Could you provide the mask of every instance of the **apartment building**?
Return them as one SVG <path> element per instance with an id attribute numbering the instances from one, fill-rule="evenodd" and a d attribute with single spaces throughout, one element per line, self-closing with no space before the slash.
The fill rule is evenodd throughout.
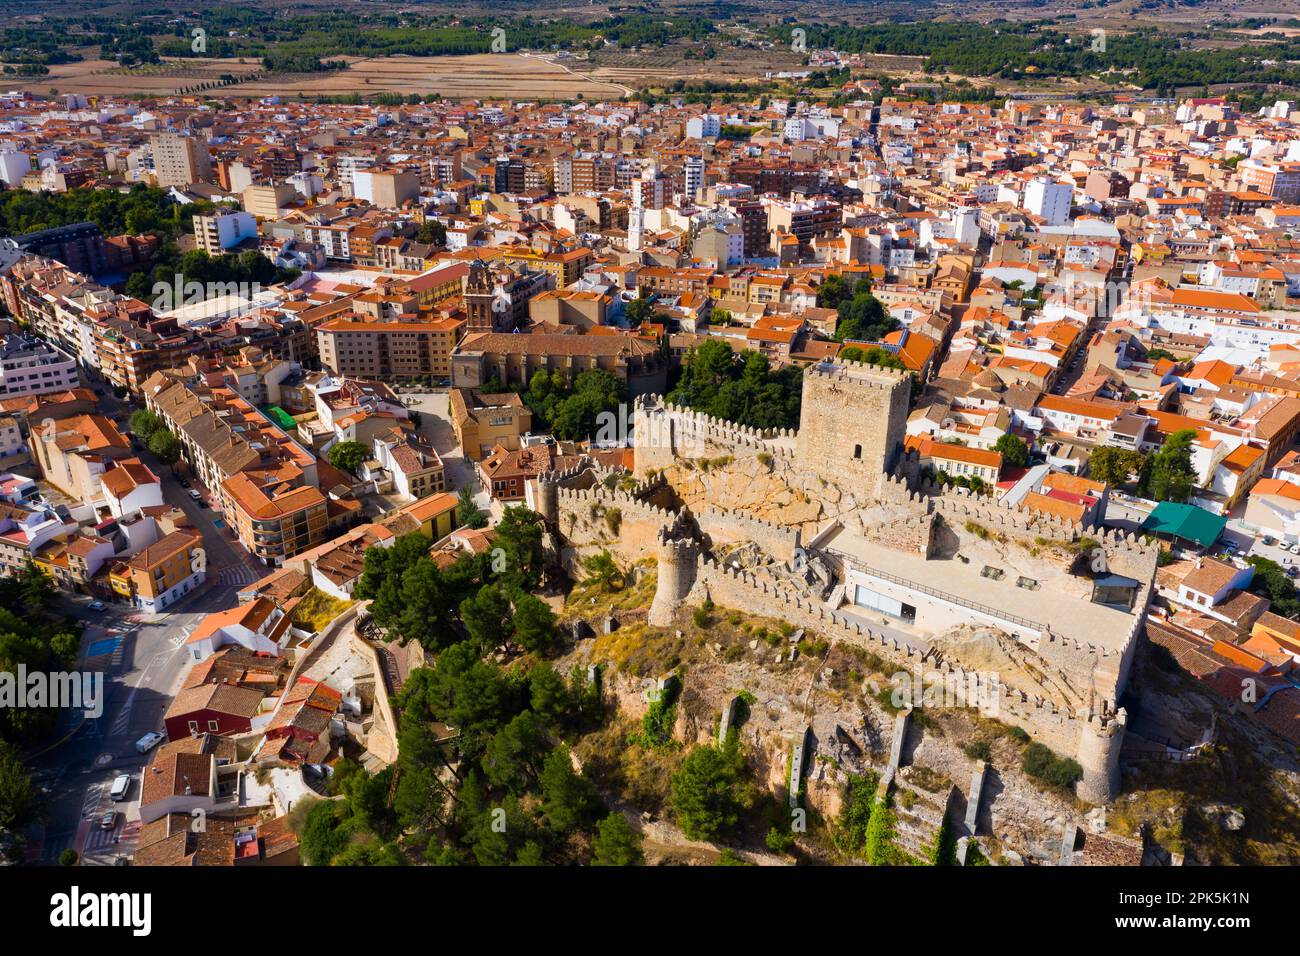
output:
<path id="1" fill-rule="evenodd" d="M 328 500 L 317 488 L 295 483 L 279 469 L 250 469 L 231 476 L 220 484 L 220 493 L 227 522 L 245 548 L 266 566 L 279 566 L 284 560 L 325 541 L 330 527 Z"/>
<path id="2" fill-rule="evenodd" d="M 24 334 L 6 335 L 0 347 L 0 395 L 17 396 L 66 391 L 80 386 L 80 378 L 76 360 L 51 342 Z"/>
<path id="3" fill-rule="evenodd" d="M 274 467 L 287 469 L 280 479 L 315 486 L 317 482 L 315 457 L 288 434 L 227 385 L 210 386 L 206 381 L 189 378 L 182 372 L 156 374 L 147 382 L 144 391 L 146 407 L 162 418 L 181 441 L 184 459 L 201 482 L 212 490 L 218 488 L 226 478 L 247 470 Z"/>
<path id="4" fill-rule="evenodd" d="M 221 208 L 208 215 L 194 215 L 193 220 L 193 230 L 197 247 L 212 256 L 220 255 L 238 246 L 248 240 L 256 240 L 258 235 L 256 219 L 250 213 Z"/>
<path id="5" fill-rule="evenodd" d="M 440 381 L 451 377 L 451 355 L 464 332 L 465 319 L 453 317 L 406 321 L 372 320 L 352 311 L 317 326 L 317 349 L 322 365 L 333 373 L 352 378 L 390 379 L 405 380 L 428 378 Z"/>
<path id="6" fill-rule="evenodd" d="M 266 219 L 275 220 L 280 218 L 287 207 L 296 200 L 296 191 L 291 184 L 268 185 L 252 185 L 243 190 L 241 197 L 244 212 L 260 220 Z"/>
<path id="7" fill-rule="evenodd" d="M 46 480 L 77 501 L 96 502 L 102 497 L 101 478 L 114 461 L 130 457 L 130 444 L 109 418 L 88 413 L 57 421 L 51 420 L 30 429 L 29 452 Z"/>
<path id="8" fill-rule="evenodd" d="M 115 566 L 110 573 L 111 588 L 116 594 L 149 613 L 160 613 L 201 586 L 206 578 L 206 554 L 200 533 L 187 529 L 178 529 L 138 552 L 128 561 Z"/>
<path id="9" fill-rule="evenodd" d="M 160 187 L 183 187 L 194 183 L 211 181 L 212 175 L 210 151 L 207 142 L 195 137 L 172 133 L 164 132 L 151 135 L 150 142 L 156 178 Z"/>
<path id="10" fill-rule="evenodd" d="M 412 431 L 394 427 L 376 436 L 373 441 L 373 453 L 376 461 L 391 474 L 395 492 L 406 498 L 420 499 L 446 490 L 445 468 L 442 461 L 431 443 Z"/>
<path id="11" fill-rule="evenodd" d="M 397 169 L 371 169 L 355 171 L 353 175 L 353 194 L 355 198 L 360 199 L 380 208 L 396 209 L 418 198 L 420 186 L 419 174 L 413 171 Z"/>

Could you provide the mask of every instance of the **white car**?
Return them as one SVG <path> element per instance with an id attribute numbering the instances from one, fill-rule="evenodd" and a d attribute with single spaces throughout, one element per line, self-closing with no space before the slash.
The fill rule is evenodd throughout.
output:
<path id="1" fill-rule="evenodd" d="M 197 501 L 201 499 L 202 495 L 198 490 L 194 489 L 189 489 L 188 494 L 193 500 Z"/>
<path id="2" fill-rule="evenodd" d="M 88 606 L 88 610 L 95 612 L 99 612 L 104 610 L 106 605 L 101 600 L 94 600 Z"/>
<path id="3" fill-rule="evenodd" d="M 131 783 L 131 776 L 125 773 L 118 775 L 114 780 L 110 792 L 111 799 L 115 802 L 119 802 L 125 800 L 130 789 Z"/>
<path id="4" fill-rule="evenodd" d="M 146 753 L 163 740 L 163 734 L 156 732 L 149 732 L 136 742 L 135 747 L 139 753 Z"/>

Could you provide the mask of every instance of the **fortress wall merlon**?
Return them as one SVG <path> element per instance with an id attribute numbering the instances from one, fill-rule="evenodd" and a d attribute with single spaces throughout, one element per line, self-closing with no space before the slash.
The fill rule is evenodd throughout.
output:
<path id="1" fill-rule="evenodd" d="M 929 661 L 931 666 L 978 693 L 981 710 L 991 702 L 995 712 L 989 715 L 1021 726 L 1056 752 L 1077 757 L 1085 772 L 1080 787 L 1080 796 L 1092 802 L 1106 802 L 1114 796 L 1118 787 L 1117 761 L 1125 717 L 1123 710 L 1092 713 L 1067 707 L 1004 685 L 993 676 L 971 671 L 937 658 L 934 651 L 904 644 L 892 634 L 874 632 L 871 627 L 740 569 L 727 567 L 702 553 L 696 558 L 692 595 L 708 596 L 721 606 L 741 608 L 816 630 L 830 640 L 838 640 L 871 650 L 902 669 Z M 1083 652 L 1076 642 L 1057 642 L 1057 647 L 1067 643 Z"/>

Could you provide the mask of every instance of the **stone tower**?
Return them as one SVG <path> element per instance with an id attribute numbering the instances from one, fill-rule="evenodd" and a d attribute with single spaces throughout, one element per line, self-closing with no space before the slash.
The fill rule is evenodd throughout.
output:
<path id="1" fill-rule="evenodd" d="M 543 472 L 538 476 L 536 510 L 539 515 L 543 520 L 548 530 L 554 532 L 558 530 L 559 516 L 558 475 L 552 472 Z"/>
<path id="2" fill-rule="evenodd" d="M 1121 709 L 1113 715 L 1086 714 L 1081 722 L 1077 752 L 1077 758 L 1084 774 L 1076 788 L 1076 795 L 1081 799 L 1096 805 L 1108 803 L 1118 795 L 1120 790 L 1119 758 L 1127 720 L 1126 710 Z"/>
<path id="3" fill-rule="evenodd" d="M 834 483 L 855 482 L 872 491 L 878 488 L 883 476 L 894 471 L 902 458 L 912 379 L 908 373 L 854 362 L 826 362 L 804 370 L 801 412 L 797 443 L 797 467 Z"/>
<path id="4" fill-rule="evenodd" d="M 668 528 L 660 531 L 657 553 L 658 566 L 656 591 L 648 616 L 649 625 L 660 627 L 669 626 L 672 622 L 677 608 L 683 603 L 694 585 L 699 548 L 698 543 L 688 538 L 673 538 Z"/>

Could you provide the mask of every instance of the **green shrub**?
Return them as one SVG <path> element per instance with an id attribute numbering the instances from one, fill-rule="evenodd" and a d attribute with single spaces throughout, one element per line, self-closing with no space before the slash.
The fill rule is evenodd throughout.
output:
<path id="1" fill-rule="evenodd" d="M 1035 742 L 1030 744 L 1025 751 L 1021 768 L 1029 775 L 1060 789 L 1069 790 L 1082 776 L 1082 768 L 1075 760 L 1058 756 L 1043 744 Z"/>
<path id="2" fill-rule="evenodd" d="M 987 761 L 991 759 L 991 749 L 987 741 L 977 740 L 963 747 L 963 751 L 970 759 L 978 761 Z"/>

